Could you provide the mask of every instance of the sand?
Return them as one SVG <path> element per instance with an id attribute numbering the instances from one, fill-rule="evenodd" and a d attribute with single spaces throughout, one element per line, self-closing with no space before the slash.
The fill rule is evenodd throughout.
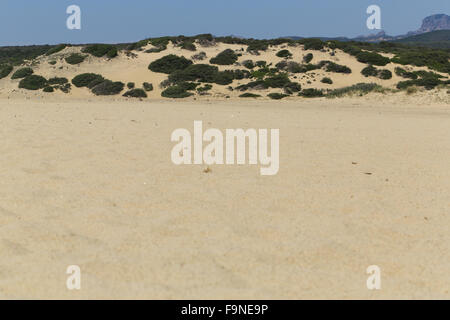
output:
<path id="1" fill-rule="evenodd" d="M 107 298 L 146 299 L 388 299 L 449 298 L 450 242 L 449 224 L 450 164 L 450 110 L 447 105 L 392 104 L 374 97 L 361 99 L 280 101 L 135 101 L 104 99 L 52 100 L 0 99 L 0 158 L 0 299 L 32 298 L 91 299 Z M 204 173 L 205 165 L 175 166 L 170 160 L 170 133 L 177 128 L 192 128 L 194 120 L 202 120 L 205 128 L 280 128 L 280 170 L 276 176 L 260 176 L 258 166 L 210 166 L 211 172 Z M 66 285 L 66 267 L 77 264 L 81 269 L 81 290 L 67 290 Z M 381 267 L 381 290 L 368 290 L 366 269 L 370 264 Z"/>

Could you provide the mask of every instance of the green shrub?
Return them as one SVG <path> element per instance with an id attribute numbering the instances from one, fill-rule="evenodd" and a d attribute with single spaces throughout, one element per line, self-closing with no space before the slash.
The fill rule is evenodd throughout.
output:
<path id="1" fill-rule="evenodd" d="M 43 92 L 45 92 L 49 93 L 54 92 L 54 88 L 50 86 L 46 86 L 45 88 L 44 86 Z"/>
<path id="2" fill-rule="evenodd" d="M 321 50 L 324 48 L 325 44 L 322 40 L 313 38 L 308 38 L 310 39 L 302 39 L 298 42 L 304 45 L 304 49 L 307 50 Z"/>
<path id="3" fill-rule="evenodd" d="M 384 66 L 390 62 L 390 59 L 379 54 L 374 52 L 362 51 L 360 51 L 356 56 L 357 60 L 362 63 L 365 63 L 380 66 Z"/>
<path id="4" fill-rule="evenodd" d="M 288 96 L 287 94 L 275 93 L 269 93 L 267 96 L 271 98 L 271 99 L 278 100 L 282 99 Z"/>
<path id="5" fill-rule="evenodd" d="M 288 58 L 292 57 L 292 53 L 288 50 L 287 49 L 283 49 L 283 50 L 278 51 L 276 54 L 277 57 L 284 58 Z"/>
<path id="6" fill-rule="evenodd" d="M 299 96 L 302 96 L 307 98 L 320 97 L 324 96 L 323 92 L 324 91 L 313 88 L 308 88 L 310 89 L 303 89 L 299 94 Z"/>
<path id="7" fill-rule="evenodd" d="M 322 78 L 321 82 L 327 84 L 331 84 L 333 83 L 332 79 L 328 77 L 323 77 L 325 78 Z"/>
<path id="8" fill-rule="evenodd" d="M 402 78 L 412 79 L 414 80 L 418 78 L 418 75 L 413 72 L 409 72 L 400 67 L 396 67 L 395 69 L 395 73 L 399 76 L 404 77 Z"/>
<path id="9" fill-rule="evenodd" d="M 206 84 L 202 87 L 198 87 L 197 90 L 198 93 L 202 94 L 212 89 L 212 85 L 210 84 Z"/>
<path id="10" fill-rule="evenodd" d="M 264 82 L 267 87 L 274 88 L 282 88 L 289 84 L 291 82 L 288 77 L 287 74 L 279 74 L 266 78 L 264 81 Z"/>
<path id="11" fill-rule="evenodd" d="M 372 65 L 370 65 L 361 70 L 361 74 L 365 76 L 366 77 L 372 76 L 375 77 L 378 75 L 378 70 Z"/>
<path id="12" fill-rule="evenodd" d="M 252 60 L 246 60 L 242 62 L 242 65 L 248 69 L 252 69 L 256 66 L 255 65 Z"/>
<path id="13" fill-rule="evenodd" d="M 48 56 L 61 51 L 66 48 L 67 45 L 64 44 L 60 44 L 60 45 L 55 46 L 51 48 L 51 49 L 46 52 L 46 56 Z"/>
<path id="14" fill-rule="evenodd" d="M 136 88 L 135 87 L 135 83 L 133 82 L 128 82 L 127 84 L 127 88 L 130 89 Z"/>
<path id="15" fill-rule="evenodd" d="M 383 80 L 387 80 L 392 78 L 392 72 L 390 70 L 384 69 L 385 70 L 380 70 L 378 74 L 378 77 Z"/>
<path id="16" fill-rule="evenodd" d="M 185 58 L 170 54 L 154 61 L 148 67 L 151 71 L 156 72 L 170 74 L 175 71 L 185 69 L 193 63 L 192 61 Z"/>
<path id="17" fill-rule="evenodd" d="M 86 56 L 78 53 L 72 53 L 71 55 L 65 58 L 65 61 L 69 64 L 73 65 L 81 63 L 85 60 Z"/>
<path id="18" fill-rule="evenodd" d="M 152 84 L 147 82 L 144 82 L 143 85 L 144 90 L 148 92 L 153 91 L 153 89 L 154 89 Z"/>
<path id="19" fill-rule="evenodd" d="M 48 80 L 48 84 L 51 85 L 63 85 L 67 83 L 68 83 L 68 79 L 63 77 L 54 77 L 49 79 Z"/>
<path id="20" fill-rule="evenodd" d="M 254 98 L 261 97 L 261 95 L 250 93 L 246 93 L 239 95 L 239 97 L 244 98 Z"/>
<path id="21" fill-rule="evenodd" d="M 313 54 L 312 53 L 308 53 L 308 54 L 304 56 L 303 61 L 307 64 L 311 62 L 313 58 Z"/>
<path id="22" fill-rule="evenodd" d="M 14 67 L 8 64 L 2 64 L 4 65 L 0 65 L 0 79 L 7 77 L 12 71 Z"/>
<path id="23" fill-rule="evenodd" d="M 88 87 L 90 83 L 94 81 L 95 80 L 100 80 L 100 82 L 104 80 L 104 78 L 100 75 L 92 73 L 85 73 L 75 76 L 72 80 L 72 84 L 73 84 L 77 87 Z"/>
<path id="24" fill-rule="evenodd" d="M 115 46 L 107 44 L 93 44 L 95 45 L 90 45 L 82 49 L 83 54 L 84 53 L 88 53 L 96 57 L 102 57 L 106 55 L 110 58 L 117 56 L 117 49 Z"/>
<path id="25" fill-rule="evenodd" d="M 112 47 L 106 54 L 107 57 L 111 59 L 117 56 L 118 56 L 118 51 L 116 47 Z"/>
<path id="26" fill-rule="evenodd" d="M 191 59 L 194 60 L 200 60 L 198 61 L 206 59 L 206 53 L 202 51 L 203 52 L 200 52 L 191 56 Z"/>
<path id="27" fill-rule="evenodd" d="M 226 49 L 220 53 L 215 57 L 211 59 L 210 58 L 210 63 L 214 64 L 223 65 L 231 65 L 235 63 L 238 59 L 238 57 L 232 49 Z"/>
<path id="28" fill-rule="evenodd" d="M 212 66 L 207 64 L 192 64 L 182 70 L 175 71 L 169 75 L 169 79 L 172 83 L 176 83 L 182 81 L 191 81 L 210 82 L 214 82 L 216 78 L 218 72 L 218 68 L 216 66 Z"/>
<path id="29" fill-rule="evenodd" d="M 147 96 L 146 92 L 142 89 L 136 88 L 138 89 L 132 89 L 128 91 L 123 94 L 124 97 L 144 98 L 147 98 Z"/>
<path id="30" fill-rule="evenodd" d="M 256 66 L 261 68 L 266 67 L 267 63 L 268 62 L 260 60 L 255 63 Z"/>
<path id="31" fill-rule="evenodd" d="M 397 52 L 396 56 L 392 60 L 392 62 L 404 65 L 425 66 L 440 72 L 450 73 L 450 69 L 449 54 L 446 52 L 436 50 L 432 50 L 420 48 L 421 49 L 415 50 L 410 49 L 403 51 Z"/>
<path id="32" fill-rule="evenodd" d="M 96 95 L 115 95 L 120 93 L 124 88 L 125 84 L 121 82 L 114 82 L 110 80 L 104 80 L 104 81 L 98 84 L 91 89 L 92 92 Z"/>
<path id="33" fill-rule="evenodd" d="M 185 41 L 181 43 L 180 47 L 183 49 L 191 51 L 196 51 L 197 48 L 196 48 L 195 44 L 191 41 Z"/>
<path id="34" fill-rule="evenodd" d="M 266 51 L 268 47 L 268 44 L 262 41 L 259 41 L 255 40 L 248 43 L 247 52 L 251 52 L 256 53 L 259 51 Z"/>
<path id="35" fill-rule="evenodd" d="M 220 71 L 216 74 L 213 82 L 220 85 L 227 85 L 232 83 L 234 79 L 234 73 L 231 71 L 228 70 L 224 71 Z"/>
<path id="36" fill-rule="evenodd" d="M 47 81 L 44 77 L 37 75 L 28 75 L 28 76 L 22 79 L 19 83 L 19 88 L 21 88 L 29 90 L 38 90 L 43 88 L 47 85 Z"/>
<path id="37" fill-rule="evenodd" d="M 299 83 L 291 82 L 287 84 L 283 87 L 285 93 L 288 94 L 293 94 L 293 93 L 301 91 L 301 85 Z"/>
<path id="38" fill-rule="evenodd" d="M 25 68 L 21 68 L 15 71 L 11 77 L 11 79 L 19 79 L 24 78 L 32 74 L 33 74 L 34 70 L 33 72 L 32 68 L 26 67 Z"/>
<path id="39" fill-rule="evenodd" d="M 425 78 L 413 80 L 402 81 L 397 84 L 397 89 L 403 90 L 409 88 L 407 87 L 416 86 L 423 87 L 428 90 L 434 89 L 437 85 L 444 84 L 444 82 L 438 79 L 429 77 L 431 78 Z"/>
<path id="40" fill-rule="evenodd" d="M 354 85 L 346 87 L 333 90 L 327 94 L 327 98 L 328 97 L 332 98 L 341 97 L 345 95 L 352 95 L 356 94 L 360 96 L 367 94 L 370 92 L 377 91 L 382 91 L 382 87 L 374 83 L 359 83 Z"/>
<path id="41" fill-rule="evenodd" d="M 162 90 L 161 96 L 168 98 L 185 98 L 190 96 L 193 95 L 192 93 L 188 92 L 187 91 L 184 87 L 177 85 L 166 88 L 163 92 Z"/>
<path id="42" fill-rule="evenodd" d="M 67 84 L 59 85 L 55 86 L 55 88 L 60 90 L 65 93 L 69 93 L 71 89 L 71 84 L 69 83 L 65 83 Z"/>
<path id="43" fill-rule="evenodd" d="M 337 64 L 333 62 L 329 61 L 321 61 L 318 65 L 319 68 L 321 68 L 325 66 L 325 71 L 329 72 L 340 73 L 349 74 L 352 72 L 351 69 L 346 66 Z"/>

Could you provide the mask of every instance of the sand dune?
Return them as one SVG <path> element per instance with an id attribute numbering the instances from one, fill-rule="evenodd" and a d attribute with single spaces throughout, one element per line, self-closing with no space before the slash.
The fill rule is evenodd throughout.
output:
<path id="1" fill-rule="evenodd" d="M 168 100 L 127 101 L 123 99 L 92 99 L 88 91 L 74 89 L 70 99 L 42 98 L 17 91 L 17 99 L 0 99 L 1 143 L 0 169 L 2 173 L 0 215 L 0 298 L 129 298 L 206 299 L 401 298 L 449 298 L 450 241 L 449 237 L 450 139 L 450 112 L 447 105 L 428 102 L 426 107 L 406 96 L 386 96 L 384 102 L 375 96 L 357 99 L 282 101 L 187 101 L 175 103 Z M 206 127 L 224 128 L 280 128 L 280 172 L 274 176 L 261 176 L 256 166 L 211 166 L 211 172 L 205 174 L 203 165 L 175 166 L 170 159 L 170 134 L 176 128 L 192 128 L 193 120 L 202 120 Z M 136 68 L 123 72 L 126 62 L 123 56 L 112 64 L 105 63 L 100 72 L 113 79 L 129 81 L 160 81 L 141 72 L 149 60 L 140 56 L 136 61 Z M 376 264 L 382 270 L 382 290 L 370 291 L 366 288 L 366 267 Z M 66 290 L 67 265 L 79 265 L 82 273 L 81 291 Z M 74 69 L 81 72 L 90 69 L 90 62 Z M 51 69 L 43 66 L 39 72 L 49 77 Z"/>

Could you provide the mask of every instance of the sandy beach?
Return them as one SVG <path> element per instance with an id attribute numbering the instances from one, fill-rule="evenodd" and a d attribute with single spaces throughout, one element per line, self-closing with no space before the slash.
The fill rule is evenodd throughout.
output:
<path id="1" fill-rule="evenodd" d="M 413 99 L 394 104 L 370 96 L 360 99 L 276 101 L 135 101 L 104 99 L 1 99 L 0 190 L 0 299 L 32 298 L 93 299 L 107 298 L 149 299 L 450 299 L 450 237 L 449 233 L 450 155 L 450 110 L 446 104 L 412 104 Z M 177 128 L 192 128 L 194 120 L 202 120 L 205 128 L 280 128 L 280 170 L 276 176 L 260 176 L 258 166 L 214 165 L 205 173 L 205 165 L 175 166 L 170 159 L 172 131 Z M 381 269 L 382 289 L 371 291 L 366 288 L 366 267 L 377 264 Z M 77 264 L 81 269 L 81 290 L 66 289 L 66 267 Z"/>

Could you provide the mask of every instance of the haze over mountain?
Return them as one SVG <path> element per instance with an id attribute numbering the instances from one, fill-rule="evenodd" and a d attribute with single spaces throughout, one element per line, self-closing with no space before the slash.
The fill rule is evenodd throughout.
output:
<path id="1" fill-rule="evenodd" d="M 354 38 L 340 37 L 328 38 L 330 37 L 319 37 L 320 39 L 325 40 L 353 41 L 371 42 L 390 41 L 404 39 L 409 37 L 431 32 L 445 30 L 450 30 L 450 16 L 443 14 L 436 14 L 427 17 L 423 19 L 421 27 L 417 30 L 408 32 L 407 34 L 395 36 L 388 35 L 384 30 L 382 30 L 374 34 L 366 35 L 362 35 Z M 304 37 L 288 37 L 294 39 L 301 39 Z"/>

